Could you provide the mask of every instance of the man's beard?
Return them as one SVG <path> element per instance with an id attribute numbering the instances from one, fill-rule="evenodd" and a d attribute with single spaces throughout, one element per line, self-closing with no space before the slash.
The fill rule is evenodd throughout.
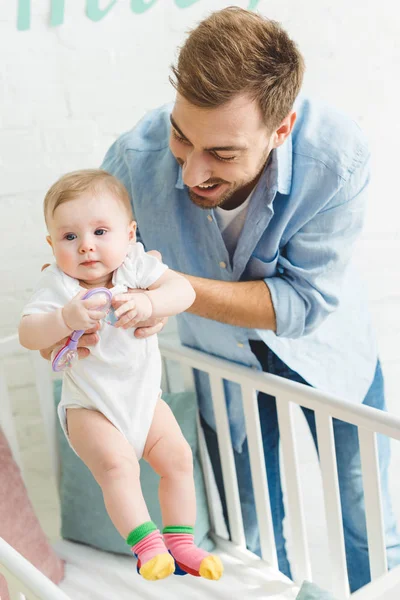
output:
<path id="1" fill-rule="evenodd" d="M 270 159 L 271 154 L 268 148 L 260 161 L 259 167 L 257 171 L 257 175 L 247 181 L 243 181 L 240 183 L 232 182 L 229 187 L 219 198 L 212 199 L 198 195 L 189 188 L 189 196 L 193 204 L 203 209 L 208 210 L 213 208 L 220 207 L 227 203 L 235 194 L 239 194 L 242 189 L 245 193 L 245 197 L 239 199 L 238 205 L 245 201 L 245 200 L 257 184 L 260 177 Z M 225 184 L 230 182 L 221 180 L 217 183 L 221 183 Z M 248 187 L 248 191 L 244 189 Z M 254 182 L 253 187 L 251 184 Z"/>
<path id="2" fill-rule="evenodd" d="M 203 209 L 207 210 L 221 206 L 225 202 L 242 186 L 235 185 L 224 192 L 219 198 L 215 199 L 211 199 L 196 194 L 189 188 L 188 192 L 191 200 L 195 205 Z"/>

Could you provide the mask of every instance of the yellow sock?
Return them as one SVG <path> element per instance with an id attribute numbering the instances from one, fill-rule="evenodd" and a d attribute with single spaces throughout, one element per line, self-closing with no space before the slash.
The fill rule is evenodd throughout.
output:
<path id="1" fill-rule="evenodd" d="M 223 573 L 223 566 L 221 561 L 219 557 L 215 555 L 209 555 L 203 559 L 200 565 L 199 574 L 204 578 L 212 580 L 219 580 Z"/>
<path id="2" fill-rule="evenodd" d="M 175 563 L 173 557 L 168 553 L 163 553 L 157 555 L 153 558 L 141 566 L 140 570 L 140 574 L 147 580 L 153 581 L 166 578 L 167 577 L 174 573 L 175 567 Z"/>

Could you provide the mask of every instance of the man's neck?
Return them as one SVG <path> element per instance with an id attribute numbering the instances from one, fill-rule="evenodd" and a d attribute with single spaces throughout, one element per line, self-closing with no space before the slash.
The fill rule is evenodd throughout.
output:
<path id="1" fill-rule="evenodd" d="M 261 172 L 256 178 L 246 185 L 239 189 L 231 196 L 219 206 L 224 210 L 232 210 L 238 207 L 244 203 L 251 193 L 256 186 L 261 175 Z"/>

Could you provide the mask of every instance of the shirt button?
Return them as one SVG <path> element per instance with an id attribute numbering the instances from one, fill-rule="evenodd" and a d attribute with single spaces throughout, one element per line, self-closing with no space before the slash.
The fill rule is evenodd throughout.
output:
<path id="1" fill-rule="evenodd" d="M 224 261 L 221 261 L 219 264 L 220 267 L 224 269 L 225 269 L 227 265 L 226 264 Z"/>
<path id="2" fill-rule="evenodd" d="M 210 222 L 212 222 L 213 219 L 211 215 L 209 214 L 207 217 Z"/>
<path id="3" fill-rule="evenodd" d="M 240 342 L 237 342 L 237 346 L 240 348 L 243 348 L 244 346 L 244 344 Z"/>

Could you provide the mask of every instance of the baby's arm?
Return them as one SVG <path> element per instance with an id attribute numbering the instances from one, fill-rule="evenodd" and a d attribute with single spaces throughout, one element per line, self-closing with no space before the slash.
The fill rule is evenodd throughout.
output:
<path id="1" fill-rule="evenodd" d="M 20 323 L 18 331 L 20 344 L 30 350 L 41 350 L 51 346 L 63 338 L 71 334 L 71 330 L 66 325 L 62 316 L 62 309 L 60 308 L 51 313 L 32 314 L 23 316 Z"/>
<path id="2" fill-rule="evenodd" d="M 81 290 L 74 298 L 63 307 L 61 307 L 51 312 L 29 314 L 22 317 L 19 327 L 19 340 L 22 346 L 31 350 L 39 350 L 46 349 L 72 333 L 73 330 L 86 330 L 92 327 L 101 319 L 105 316 L 105 312 L 98 310 L 93 310 L 94 306 L 99 305 L 99 300 L 94 298 L 90 298 L 86 300 L 81 299 L 87 290 Z"/>
<path id="3" fill-rule="evenodd" d="M 153 308 L 152 317 L 165 317 L 175 315 L 184 311 L 192 305 L 195 299 L 196 294 L 192 286 L 186 278 L 170 269 L 167 269 L 160 278 L 151 285 L 145 293 L 149 298 Z"/>
<path id="4" fill-rule="evenodd" d="M 122 327 L 126 329 L 134 326 L 138 323 L 151 317 L 160 318 L 172 316 L 184 311 L 191 306 L 195 299 L 195 292 L 188 280 L 174 271 L 167 269 L 159 278 L 145 290 L 135 290 L 135 293 L 118 295 L 114 299 L 117 303 L 122 302 L 122 305 L 117 308 L 115 314 L 118 320 L 114 327 Z"/>

